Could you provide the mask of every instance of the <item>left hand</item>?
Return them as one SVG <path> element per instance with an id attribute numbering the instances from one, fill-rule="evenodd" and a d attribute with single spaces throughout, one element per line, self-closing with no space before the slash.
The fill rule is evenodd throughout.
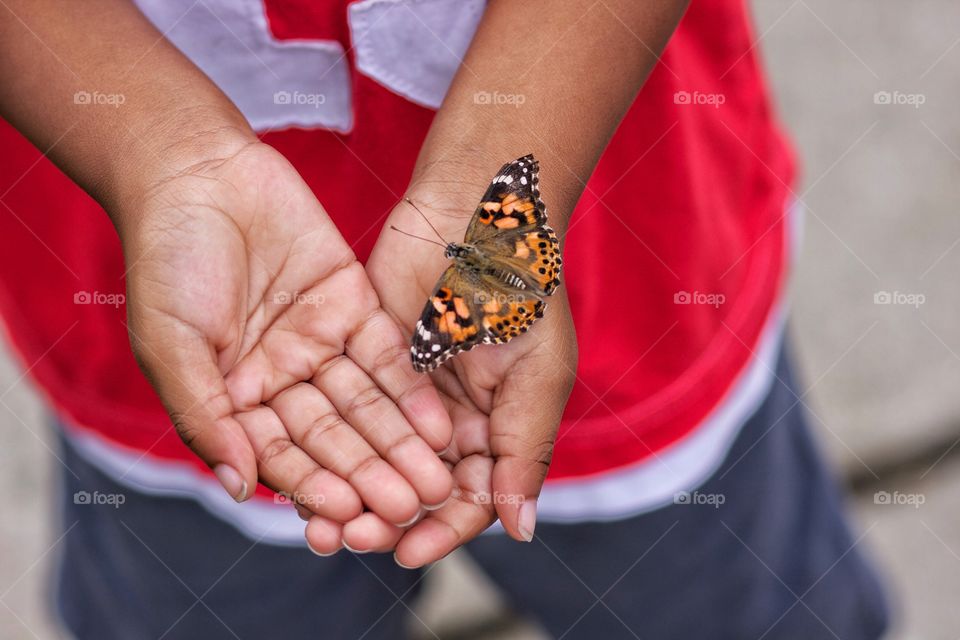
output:
<path id="1" fill-rule="evenodd" d="M 129 328 L 137 358 L 166 406 L 181 437 L 213 471 L 238 502 L 250 497 L 257 482 L 290 494 L 308 511 L 342 523 L 360 515 L 364 504 L 390 522 L 407 523 L 419 516 L 421 504 L 435 505 L 449 498 L 454 481 L 435 453 L 449 446 L 450 420 L 430 382 L 409 369 L 404 336 L 382 307 L 366 273 L 316 198 L 284 156 L 246 132 L 228 135 L 220 131 L 215 142 L 190 137 L 178 149 L 185 150 L 168 172 L 156 175 L 137 197 L 124 198 L 125 207 L 113 213 L 129 267 L 127 275 Z"/>
<path id="2" fill-rule="evenodd" d="M 447 361 L 431 374 L 452 417 L 454 433 L 450 448 L 441 456 L 451 467 L 457 487 L 451 500 L 405 531 L 368 512 L 343 526 L 343 541 L 355 551 L 387 551 L 395 548 L 397 563 L 412 568 L 436 561 L 482 532 L 499 517 L 508 535 L 523 542 L 533 539 L 537 498 L 546 476 L 560 419 L 575 378 L 577 354 L 576 340 L 565 289 L 561 286 L 547 301 L 546 314 L 525 333 L 503 345 L 480 345 Z M 390 224 L 419 235 L 433 236 L 423 219 L 409 204 L 400 203 L 391 214 L 365 268 L 386 310 L 410 334 L 439 276 L 449 263 L 439 246 L 411 238 L 390 229 Z M 466 208 L 452 207 L 449 197 L 442 209 L 430 207 L 440 202 L 438 196 L 421 192 L 409 194 L 447 240 L 461 241 L 476 202 Z M 324 518 L 314 515 L 307 527 L 307 536 L 314 548 L 322 552 L 325 528 Z"/>

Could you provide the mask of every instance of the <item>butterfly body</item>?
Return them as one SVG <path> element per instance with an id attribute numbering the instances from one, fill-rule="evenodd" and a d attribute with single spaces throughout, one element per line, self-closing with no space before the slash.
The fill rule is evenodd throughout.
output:
<path id="1" fill-rule="evenodd" d="M 503 282 L 506 286 L 511 286 L 521 289 L 526 289 L 527 285 L 522 278 L 505 270 L 494 267 L 492 257 L 483 253 L 482 249 L 470 244 L 449 243 L 445 250 L 445 257 L 454 260 L 455 265 L 461 272 L 465 280 L 479 284 L 483 277 L 492 277 Z"/>
<path id="2" fill-rule="evenodd" d="M 462 243 L 447 243 L 444 254 L 453 261 L 440 278 L 426 304 L 414 331 L 410 355 L 416 371 L 429 371 L 457 353 L 468 350 L 479 344 L 500 344 L 527 331 L 536 319 L 543 316 L 545 300 L 558 287 L 561 264 L 559 239 L 546 222 L 546 208 L 539 195 L 537 161 L 529 155 L 503 166 L 494 178 L 472 218 Z"/>
<path id="3" fill-rule="evenodd" d="M 445 249 L 445 257 L 455 260 L 462 268 L 471 268 L 478 270 L 483 266 L 479 259 L 479 250 L 475 246 L 468 244 L 449 243 Z"/>

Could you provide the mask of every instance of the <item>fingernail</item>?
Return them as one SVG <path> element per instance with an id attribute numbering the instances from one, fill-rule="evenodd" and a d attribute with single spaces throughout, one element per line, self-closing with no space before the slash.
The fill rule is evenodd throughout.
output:
<path id="1" fill-rule="evenodd" d="M 308 541 L 307 545 L 308 549 L 315 555 L 321 557 L 329 557 L 337 553 L 338 550 L 328 553 L 322 553 L 313 548 Z"/>
<path id="2" fill-rule="evenodd" d="M 347 544 L 345 540 L 341 539 L 341 545 L 349 551 L 355 554 L 365 554 L 370 552 L 370 550 L 358 550 L 354 549 Z"/>
<path id="3" fill-rule="evenodd" d="M 451 490 L 451 495 L 439 503 L 432 505 L 425 505 L 421 504 L 422 509 L 426 511 L 433 511 L 438 510 L 446 505 L 453 497 L 453 494 Z"/>
<path id="4" fill-rule="evenodd" d="M 213 470 L 215 475 L 228 494 L 232 496 L 235 501 L 240 502 L 246 500 L 248 487 L 247 483 L 241 476 L 237 470 L 226 464 L 222 463 L 215 466 Z"/>
<path id="5" fill-rule="evenodd" d="M 409 526 L 413 524 L 418 521 L 423 514 L 423 509 L 418 509 L 417 513 L 409 520 L 403 523 L 399 523 L 395 526 L 402 528 Z"/>
<path id="6" fill-rule="evenodd" d="M 418 568 L 419 567 L 407 566 L 400 562 L 397 556 L 396 551 L 393 555 L 394 560 L 396 564 L 402 568 L 409 570 L 413 570 Z"/>
<path id="7" fill-rule="evenodd" d="M 518 521 L 518 529 L 521 536 L 526 542 L 532 541 L 535 529 L 536 523 L 537 499 L 529 499 L 524 501 L 519 510 Z"/>

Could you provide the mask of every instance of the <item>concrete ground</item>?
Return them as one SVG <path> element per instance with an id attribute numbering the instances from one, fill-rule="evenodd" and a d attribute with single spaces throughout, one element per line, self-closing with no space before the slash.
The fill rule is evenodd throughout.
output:
<path id="1" fill-rule="evenodd" d="M 960 218 L 955 214 L 960 195 L 960 122 L 956 116 L 960 93 L 955 73 L 960 59 L 960 4 L 946 0 L 922 0 L 905 5 L 869 0 L 763 0 L 756 9 L 759 32 L 783 115 L 800 147 L 806 175 L 799 194 L 807 206 L 806 238 L 794 284 L 793 333 L 802 370 L 809 385 L 807 402 L 826 450 L 853 488 L 852 509 L 867 547 L 875 554 L 895 593 L 898 612 L 894 640 L 956 638 L 960 624 L 956 595 L 960 590 L 960 455 L 960 305 L 960 291 L 953 285 L 960 263 Z M 56 537 L 49 500 L 54 461 L 40 403 L 8 358 L 0 360 L 0 480 L 9 492 L 0 523 L 0 638 L 59 638 L 42 604 Z M 419 617 L 442 638 L 530 640 L 545 637 L 533 624 L 512 617 L 491 585 L 464 559 L 455 555 L 432 572 Z M 893 301 L 923 301 L 917 305 L 875 303 L 887 291 Z M 417 634 L 433 637 L 417 624 Z"/>

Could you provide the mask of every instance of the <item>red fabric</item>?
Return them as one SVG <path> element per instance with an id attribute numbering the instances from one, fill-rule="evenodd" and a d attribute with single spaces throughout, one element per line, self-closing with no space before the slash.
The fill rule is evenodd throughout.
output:
<path id="1" fill-rule="evenodd" d="M 732 1 L 693 4 L 592 176 L 565 238 L 565 280 L 572 302 L 580 348 L 579 378 L 565 412 L 550 478 L 582 476 L 637 462 L 688 434 L 721 401 L 748 360 L 781 287 L 785 262 L 783 214 L 794 172 L 793 157 L 773 118 L 745 7 Z M 76 292 L 122 293 L 124 268 L 118 240 L 102 210 L 5 122 L 0 124 L 0 239 L 0 309 L 13 345 L 48 398 L 75 423 L 127 447 L 203 466 L 180 442 L 154 393 L 137 368 L 127 341 L 124 307 L 74 304 Z M 362 259 L 368 255 L 384 218 L 405 187 L 433 114 L 353 71 L 355 129 L 347 136 L 324 131 L 287 130 L 263 136 L 296 166 Z M 267 2 L 267 15 L 278 38 L 346 38 L 345 16 L 338 2 Z M 726 296 L 721 306 L 674 304 L 678 291 L 717 293 Z M 720 108 L 674 103 L 676 91 L 724 95 Z"/>

